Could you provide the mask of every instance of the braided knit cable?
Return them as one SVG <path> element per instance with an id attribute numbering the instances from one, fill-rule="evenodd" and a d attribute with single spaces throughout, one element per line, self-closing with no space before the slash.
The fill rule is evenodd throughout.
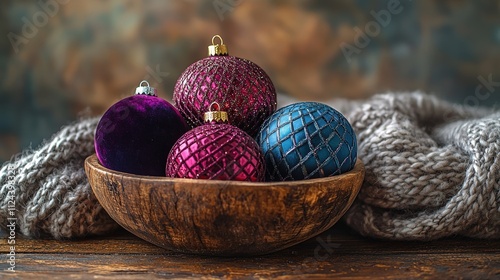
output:
<path id="1" fill-rule="evenodd" d="M 26 152 L 0 168 L 0 226 L 5 229 L 8 223 L 6 218 L 11 217 L 8 212 L 10 199 L 12 201 L 9 190 L 15 189 L 14 199 L 15 203 L 16 225 L 19 231 L 29 237 L 52 237 L 58 239 L 80 237 L 90 235 L 107 233 L 117 228 L 117 224 L 111 219 L 98 202 L 90 188 L 83 167 L 84 158 L 94 153 L 93 141 L 95 128 L 99 118 L 83 120 L 63 128 L 49 141 L 43 144 L 38 150 Z"/>
<path id="2" fill-rule="evenodd" d="M 388 94 L 376 96 L 361 106 L 354 109 L 347 115 L 358 134 L 359 148 L 359 155 L 366 165 L 366 175 L 364 183 L 357 200 L 345 217 L 346 222 L 357 231 L 366 236 L 381 238 L 404 240 L 429 240 L 454 235 L 462 235 L 483 238 L 500 238 L 500 114 L 481 109 L 470 109 L 452 105 L 432 97 L 417 93 L 412 94 Z"/>

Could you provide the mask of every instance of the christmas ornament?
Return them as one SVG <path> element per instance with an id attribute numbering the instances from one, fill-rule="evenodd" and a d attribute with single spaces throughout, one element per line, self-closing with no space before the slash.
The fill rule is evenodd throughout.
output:
<path id="1" fill-rule="evenodd" d="M 165 171 L 167 177 L 206 179 L 248 181 L 264 181 L 265 169 L 263 155 L 254 139 L 249 135 L 240 129 L 227 123 L 227 113 L 223 111 L 217 111 L 220 110 L 218 103 L 213 103 L 210 107 L 210 111 L 205 114 L 204 118 L 206 123 L 189 131 L 180 138 L 174 145 L 168 157 L 167 163 Z"/>
<path id="2" fill-rule="evenodd" d="M 189 129 L 186 123 L 176 108 L 166 101 L 156 96 L 156 90 L 150 86 L 146 81 L 142 81 L 137 89 L 135 95 L 121 100 L 110 107 L 104 114 L 98 124 L 95 135 L 95 148 L 97 157 L 102 165 L 113 170 L 141 175 L 163 176 L 165 163 L 170 149 L 177 139 Z"/>
<path id="3" fill-rule="evenodd" d="M 337 175 L 351 170 L 355 165 L 357 154 L 357 145 L 355 133 L 346 118 L 336 110 L 324 104 L 313 102 L 303 102 L 290 105 L 280 109 L 265 121 L 257 137 L 257 141 L 265 156 L 267 178 L 272 181 L 299 180 Z"/>
<path id="4" fill-rule="evenodd" d="M 248 60 L 228 55 L 227 48 L 220 36 L 216 35 L 212 39 L 212 45 L 208 47 L 209 57 L 195 62 L 186 69 L 179 78 L 175 86 L 173 97 L 174 104 L 179 110 L 191 127 L 195 127 L 204 124 L 203 114 L 208 111 L 212 100 L 218 100 L 222 110 L 227 112 L 231 119 L 231 124 L 243 130 L 254 137 L 264 120 L 276 110 L 276 93 L 273 83 L 264 70 L 254 63 Z M 220 39 L 220 44 L 213 43 L 216 38 Z"/>

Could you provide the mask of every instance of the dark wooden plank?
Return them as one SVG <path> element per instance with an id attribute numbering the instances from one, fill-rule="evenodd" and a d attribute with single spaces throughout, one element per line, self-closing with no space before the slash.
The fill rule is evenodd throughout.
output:
<path id="1" fill-rule="evenodd" d="M 386 255 L 403 253 L 408 254 L 439 254 L 446 253 L 463 254 L 480 252 L 485 253 L 500 253 L 500 240 L 481 240 L 466 238 L 451 238 L 428 242 L 407 242 L 380 240 L 374 240 L 361 237 L 347 229 L 345 225 L 339 224 L 326 232 L 288 249 L 272 254 L 278 256 L 295 253 L 308 254 L 314 254 L 315 249 L 320 255 L 330 250 L 340 253 L 349 252 L 353 254 L 382 254 Z M 181 255 L 158 247 L 144 241 L 125 231 L 120 231 L 113 235 L 86 239 L 62 241 L 25 239 L 21 237 L 17 237 L 16 252 L 21 253 L 43 253 L 108 254 L 160 254 Z M 1 246 L 7 246 L 7 239 L 0 239 Z"/>
<path id="2" fill-rule="evenodd" d="M 283 258 L 276 258 L 272 256 L 253 258 L 209 258 L 189 256 L 135 255 L 128 255 L 56 254 L 19 254 L 16 276 L 38 276 L 46 274 L 65 275 L 102 275 L 113 276 L 148 275 L 180 277 L 234 277 L 271 278 L 293 279 L 300 275 L 322 278 L 340 277 L 345 278 L 372 277 L 401 278 L 422 278 L 427 277 L 440 278 L 458 277 L 490 279 L 494 277 L 500 277 L 500 254 L 476 254 L 467 255 L 445 254 L 438 255 L 416 254 L 401 254 L 396 256 L 351 254 L 343 254 L 333 255 L 324 260 L 317 260 L 313 258 L 301 256 L 291 256 Z M 9 272 L 1 272 L 0 276 L 7 276 Z"/>
<path id="3" fill-rule="evenodd" d="M 150 244 L 124 231 L 112 235 L 72 241 L 32 240 L 16 236 L 16 277 L 27 279 L 93 279 L 94 275 L 101 279 L 134 279 L 147 277 L 151 279 L 170 278 L 203 278 L 207 279 L 230 278 L 258 279 L 263 278 L 294 279 L 302 277 L 322 279 L 335 277 L 344 279 L 375 278 L 445 278 L 456 277 L 484 279 L 500 278 L 500 240 L 479 240 L 464 238 L 451 238 L 430 242 L 398 242 L 374 240 L 360 237 L 341 223 L 328 231 L 297 246 L 275 253 L 258 257 L 236 258 L 221 258 L 197 256 L 170 252 Z M 1 271 L 0 280 L 14 275 L 6 271 Z M 1 239 L 2 248 L 7 248 L 6 239 Z M 4 270 L 8 265 L 2 261 L 0 269 Z"/>

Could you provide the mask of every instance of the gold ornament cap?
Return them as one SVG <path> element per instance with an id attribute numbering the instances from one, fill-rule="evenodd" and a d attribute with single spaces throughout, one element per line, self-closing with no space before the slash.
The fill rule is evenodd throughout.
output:
<path id="1" fill-rule="evenodd" d="M 224 56 L 228 55 L 228 51 L 227 47 L 224 43 L 222 37 L 219 35 L 215 35 L 212 39 L 212 45 L 208 46 L 208 55 L 211 56 Z M 215 40 L 217 37 L 220 41 L 220 44 L 215 44 Z"/>
<path id="2" fill-rule="evenodd" d="M 215 122 L 220 123 L 220 122 L 227 123 L 228 121 L 228 116 L 227 112 L 223 111 L 220 111 L 220 105 L 216 102 L 214 102 L 210 104 L 209 111 L 204 113 L 204 121 L 207 123 L 211 122 Z"/>

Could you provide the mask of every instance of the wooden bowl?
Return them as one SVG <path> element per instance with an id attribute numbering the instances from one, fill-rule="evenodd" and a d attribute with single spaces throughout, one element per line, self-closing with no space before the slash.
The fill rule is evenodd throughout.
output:
<path id="1" fill-rule="evenodd" d="M 98 200 L 110 216 L 123 227 L 137 236 L 160 247 L 179 252 L 223 256 L 266 254 L 286 248 L 306 240 L 326 230 L 336 223 L 352 204 L 361 186 L 364 176 L 364 164 L 358 159 L 353 171 L 341 175 L 324 178 L 287 182 L 263 182 L 259 183 L 228 181 L 139 176 L 115 171 L 103 167 L 98 161 L 96 156 L 92 155 L 85 160 L 85 169 L 91 186 Z"/>

